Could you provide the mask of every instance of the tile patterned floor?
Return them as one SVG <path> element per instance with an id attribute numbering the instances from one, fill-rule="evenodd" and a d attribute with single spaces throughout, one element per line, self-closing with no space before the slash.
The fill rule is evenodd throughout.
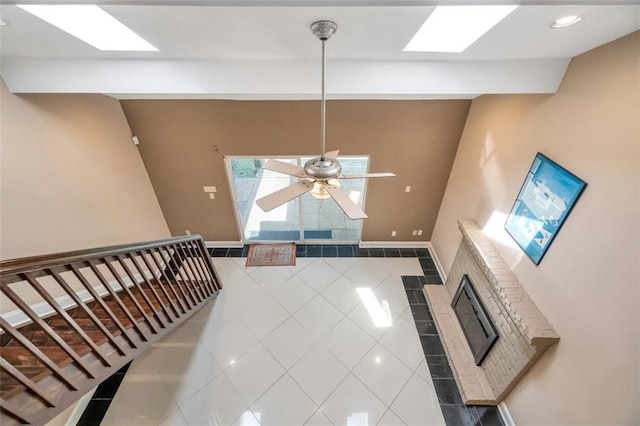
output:
<path id="1" fill-rule="evenodd" d="M 102 425 L 164 424 L 169 425 L 377 425 L 501 425 L 496 408 L 469 407 L 462 404 L 420 287 L 437 271 L 425 249 L 366 249 L 351 247 L 349 257 L 306 258 L 312 246 L 302 246 L 295 267 L 244 267 L 243 249 L 214 249 L 212 256 L 225 287 L 216 299 L 132 363 L 110 404 Z"/>

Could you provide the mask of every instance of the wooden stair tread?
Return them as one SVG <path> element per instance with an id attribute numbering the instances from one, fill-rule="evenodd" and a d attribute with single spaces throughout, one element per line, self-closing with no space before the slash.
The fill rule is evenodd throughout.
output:
<path id="1" fill-rule="evenodd" d="M 0 348 L 0 352 L 5 360 L 19 369 L 23 374 L 36 383 L 51 375 L 51 371 L 18 342 L 12 340 Z M 55 364 L 62 368 L 74 363 L 68 354 L 62 349 L 36 324 L 28 324 L 19 329 L 23 334 L 42 351 L 48 355 Z M 81 357 L 92 352 L 80 335 L 59 313 L 47 318 L 45 322 Z M 79 307 L 75 307 L 66 311 L 99 348 L 110 341 L 107 337 L 83 309 Z M 0 371 L 0 397 L 9 400 L 25 390 L 23 386 L 4 371 Z M 120 336 L 122 332 L 109 315 L 96 301 L 91 301 L 86 305 L 114 337 Z M 134 326 L 112 296 L 105 296 L 103 300 L 127 330 L 131 330 Z M 122 302 L 129 310 L 139 324 L 146 321 L 128 295 L 117 294 L 121 297 Z M 140 291 L 136 288 L 129 289 L 143 309 L 157 327 L 157 321 L 149 307 L 140 296 Z M 164 322 L 168 323 L 160 305 L 150 289 L 144 287 L 145 293 Z M 164 295 L 160 298 L 164 303 L 164 307 L 173 315 L 174 311 Z M 167 291 L 175 304 L 177 300 L 167 287 Z M 162 292 L 158 289 L 156 293 Z"/>
<path id="2" fill-rule="evenodd" d="M 16 346 L 10 346 L 1 348 L 2 357 L 35 383 L 52 374 L 49 369 L 25 348 Z M 44 353 L 59 367 L 63 368 L 71 364 L 73 361 L 65 351 L 57 346 L 37 346 Z M 0 374 L 0 394 L 5 399 L 9 399 L 25 389 L 21 385 L 13 386 L 10 393 L 5 387 L 6 379 L 12 377 L 7 373 L 3 371 Z M 74 348 L 80 357 L 90 353 L 91 349 L 85 345 L 83 349 Z"/>
<path id="3" fill-rule="evenodd" d="M 51 371 L 18 342 L 11 340 L 0 348 L 0 353 L 5 360 L 14 366 L 35 383 L 51 375 Z M 36 345 L 43 352 L 48 355 L 55 364 L 62 368 L 74 363 L 68 354 L 61 348 L 37 324 L 28 324 L 19 329 L 27 339 Z M 47 318 L 45 322 L 81 357 L 93 351 L 76 331 L 60 314 L 56 314 Z M 74 307 L 65 312 L 71 317 L 99 348 L 110 341 L 107 337 L 83 309 L 79 307 Z M 25 387 L 3 370 L 0 373 L 0 396 L 7 401 L 25 390 Z M 109 315 L 95 300 L 86 305 L 114 337 L 120 336 L 122 332 Z M 105 303 L 127 330 L 131 330 L 134 326 L 111 295 L 102 299 Z M 131 299 L 127 296 L 122 298 L 123 303 L 130 311 L 136 320 L 137 324 L 144 323 L 145 319 L 138 311 Z M 139 292 L 136 288 L 132 293 L 143 307 L 144 301 L 139 299 Z M 149 309 L 147 312 L 156 327 L 157 323 Z M 160 305 L 156 302 L 157 310 L 161 311 Z"/>

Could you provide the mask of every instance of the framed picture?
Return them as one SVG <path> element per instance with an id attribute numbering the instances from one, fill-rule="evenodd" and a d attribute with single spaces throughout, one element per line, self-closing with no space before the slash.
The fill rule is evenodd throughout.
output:
<path id="1" fill-rule="evenodd" d="M 505 228 L 518 244 L 537 266 L 538 265 L 572 209 L 587 185 L 584 181 L 568 171 L 542 154 L 537 153 L 506 222 Z"/>

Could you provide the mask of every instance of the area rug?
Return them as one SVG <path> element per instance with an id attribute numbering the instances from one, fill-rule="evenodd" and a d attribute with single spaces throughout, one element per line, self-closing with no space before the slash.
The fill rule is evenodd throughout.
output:
<path id="1" fill-rule="evenodd" d="M 291 266 L 295 265 L 296 257 L 296 243 L 279 243 L 277 244 L 250 244 L 248 252 L 246 266 Z"/>

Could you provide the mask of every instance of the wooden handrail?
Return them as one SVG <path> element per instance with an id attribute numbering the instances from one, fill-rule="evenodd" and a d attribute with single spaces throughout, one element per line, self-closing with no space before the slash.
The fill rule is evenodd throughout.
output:
<path id="1" fill-rule="evenodd" d="M 21 258 L 4 260 L 0 261 L 0 275 L 6 275 L 27 272 L 33 269 L 38 269 L 85 261 L 100 257 L 108 257 L 135 251 L 142 251 L 162 247 L 168 244 L 175 244 L 185 242 L 202 240 L 201 235 L 195 234 L 194 235 L 184 236 L 152 241 L 136 243 L 117 245 L 64 252 L 47 254 Z"/>
<path id="2" fill-rule="evenodd" d="M 44 424 L 88 391 L 115 372 L 202 307 L 218 293 L 222 287 L 201 235 L 193 235 L 167 239 L 0 261 L 0 300 L 10 301 L 18 310 L 0 315 L 0 422 Z M 38 301 L 31 299 L 35 292 Z M 21 319 L 8 321 L 9 317 Z"/>

